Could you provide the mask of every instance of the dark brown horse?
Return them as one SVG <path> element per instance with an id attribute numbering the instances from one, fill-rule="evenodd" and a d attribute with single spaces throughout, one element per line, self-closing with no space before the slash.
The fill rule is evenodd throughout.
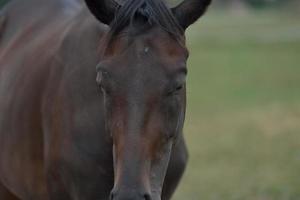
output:
<path id="1" fill-rule="evenodd" d="M 185 45 L 184 30 L 205 12 L 211 0 L 186 0 L 173 9 L 169 9 L 161 0 L 129 0 L 116 2 L 112 0 L 51 0 L 14 0 L 0 13 L 0 200 L 7 200 L 151 200 L 170 199 L 184 171 L 187 160 L 187 152 L 182 133 L 185 111 L 186 91 L 185 86 L 187 51 Z"/>

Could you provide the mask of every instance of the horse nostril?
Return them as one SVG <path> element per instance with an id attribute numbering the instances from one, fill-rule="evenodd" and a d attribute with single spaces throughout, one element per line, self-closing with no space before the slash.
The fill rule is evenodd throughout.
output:
<path id="1" fill-rule="evenodd" d="M 120 191 L 112 190 L 109 197 L 109 200 L 152 200 L 151 195 L 149 193 L 145 193 L 133 192 L 134 193 L 124 190 L 126 191 Z"/>
<path id="2" fill-rule="evenodd" d="M 151 200 L 151 196 L 149 194 L 145 194 L 144 197 L 145 200 Z"/>
<path id="3" fill-rule="evenodd" d="M 109 199 L 112 200 L 113 200 L 115 195 L 113 191 L 112 193 L 111 191 Z"/>

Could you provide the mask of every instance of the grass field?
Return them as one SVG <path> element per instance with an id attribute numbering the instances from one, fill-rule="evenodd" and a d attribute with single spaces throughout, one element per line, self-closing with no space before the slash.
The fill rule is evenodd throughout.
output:
<path id="1" fill-rule="evenodd" d="M 300 21 L 300 17 L 275 13 L 251 13 L 240 15 L 210 12 L 202 21 L 192 27 L 188 32 L 188 43 L 191 51 L 188 86 L 188 111 L 185 132 L 190 152 L 190 162 L 182 182 L 173 200 L 300 200 Z"/>

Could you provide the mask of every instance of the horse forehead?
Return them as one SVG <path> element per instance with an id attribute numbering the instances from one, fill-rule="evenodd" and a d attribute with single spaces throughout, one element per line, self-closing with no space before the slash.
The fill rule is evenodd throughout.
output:
<path id="1" fill-rule="evenodd" d="M 140 63 L 139 67 L 145 68 L 151 66 L 153 70 L 153 72 L 158 71 L 172 72 L 173 70 L 177 70 L 177 67 L 181 67 L 186 61 L 188 54 L 188 52 L 184 44 L 181 40 L 175 38 L 166 32 L 161 30 L 154 30 L 142 35 L 134 38 L 134 45 L 131 47 L 135 53 L 133 57 L 131 57 L 132 61 L 136 63 Z"/>
<path id="2" fill-rule="evenodd" d="M 124 50 L 129 49 L 133 49 L 137 53 L 134 55 L 142 55 L 146 53 L 155 53 L 156 57 L 159 57 L 176 59 L 176 57 L 179 59 L 184 59 L 187 55 L 188 52 L 185 46 L 185 39 L 184 35 L 180 36 L 175 36 L 167 32 L 160 27 L 153 27 L 143 31 L 138 28 L 134 28 L 133 30 L 126 30 L 126 28 L 122 34 L 121 32 L 122 37 L 117 37 L 112 48 L 112 53 L 115 54 L 121 53 Z M 132 54 L 132 51 L 127 52 Z"/>
<path id="3" fill-rule="evenodd" d="M 187 50 L 186 49 L 182 42 L 181 41 L 185 38 L 176 38 L 170 34 L 163 30 L 159 28 L 154 28 L 148 32 L 144 35 L 141 36 L 139 41 L 141 50 L 145 52 L 146 53 L 150 51 L 150 50 L 154 51 L 158 51 L 157 52 L 165 57 L 179 57 L 179 58 L 185 55 Z"/>
<path id="4" fill-rule="evenodd" d="M 111 69 L 120 76 L 124 78 L 124 76 L 130 73 L 129 77 L 122 80 L 130 80 L 135 83 L 138 80 L 143 81 L 147 80 L 149 84 L 154 82 L 163 81 L 170 74 L 174 74 L 173 72 L 184 66 L 187 58 L 187 50 L 183 43 L 181 43 L 179 39 L 177 40 L 168 33 L 158 28 L 154 28 L 145 32 L 134 35 L 129 34 L 121 37 L 117 37 L 112 46 L 112 54 L 114 54 L 116 59 Z"/>

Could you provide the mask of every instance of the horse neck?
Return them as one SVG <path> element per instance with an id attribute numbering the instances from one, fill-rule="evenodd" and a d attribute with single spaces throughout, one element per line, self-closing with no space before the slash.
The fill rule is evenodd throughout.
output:
<path id="1" fill-rule="evenodd" d="M 63 38 L 58 56 L 61 56 L 60 60 L 64 62 L 67 67 L 76 67 L 74 66 L 85 68 L 90 65 L 91 65 L 95 68 L 100 59 L 101 42 L 106 33 L 108 28 L 95 19 L 90 13 L 84 11 L 74 18 L 65 32 Z"/>

